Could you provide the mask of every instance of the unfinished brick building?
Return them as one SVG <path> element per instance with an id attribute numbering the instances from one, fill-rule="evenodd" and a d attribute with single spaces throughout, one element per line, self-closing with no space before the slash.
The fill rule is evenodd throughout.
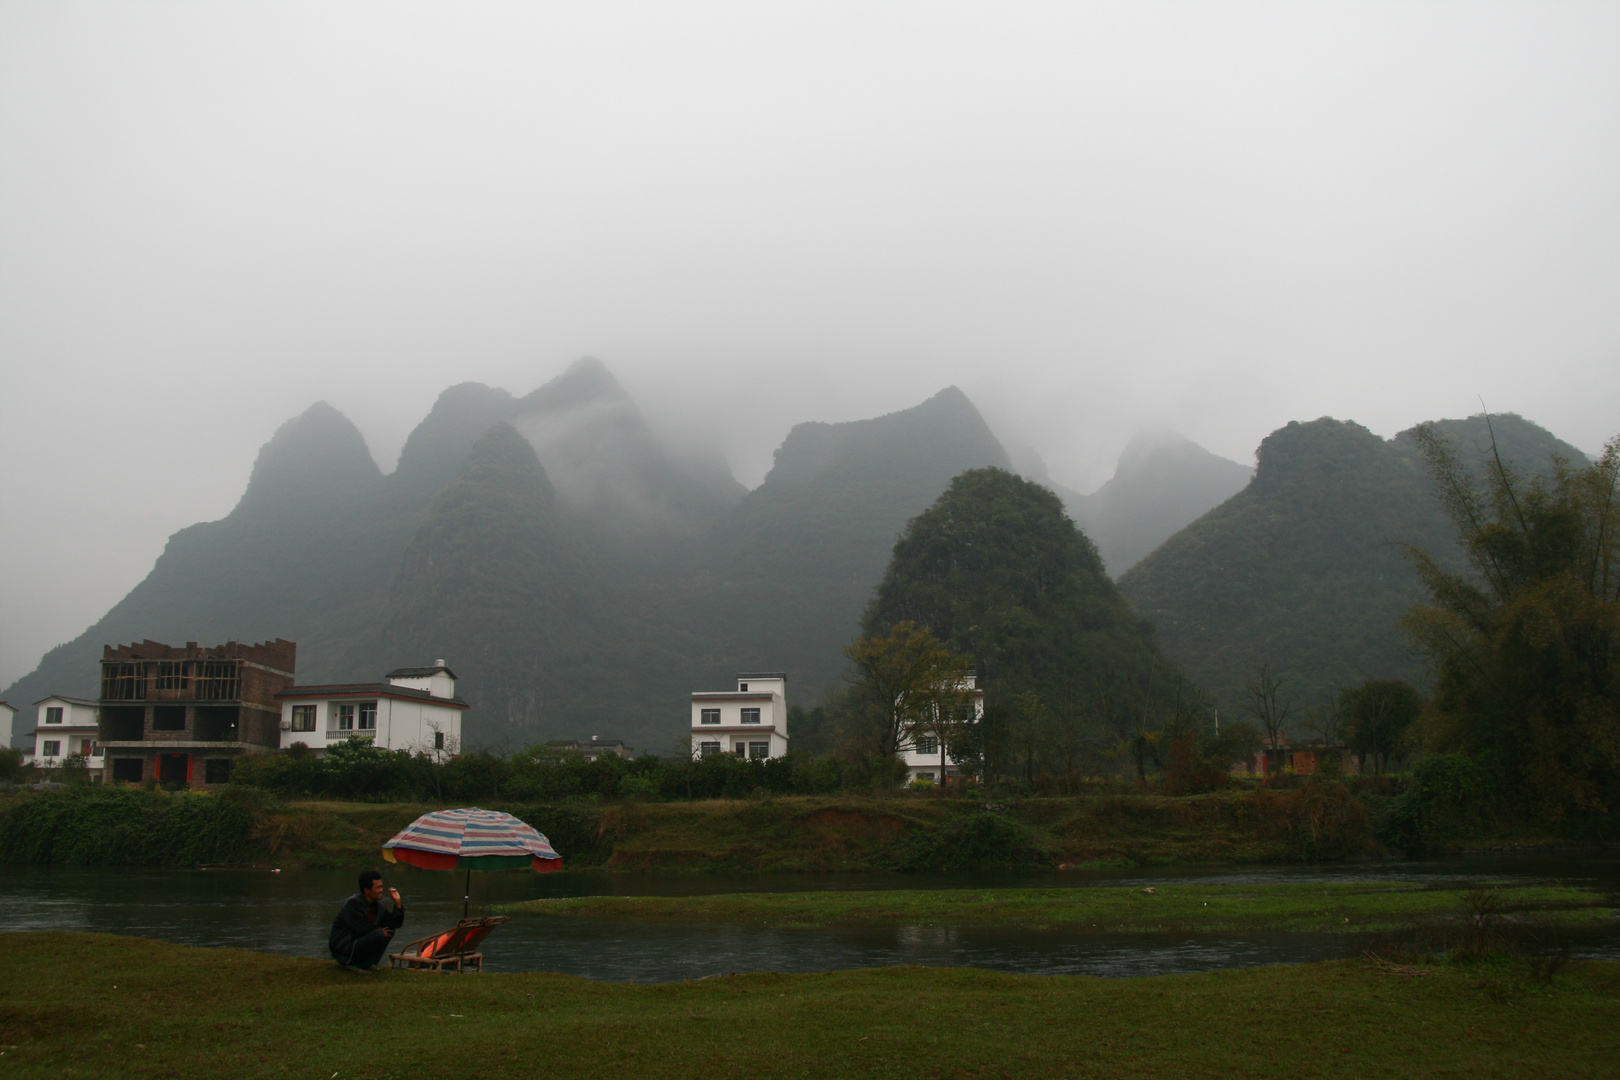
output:
<path id="1" fill-rule="evenodd" d="M 256 645 L 231 642 L 208 648 L 189 641 L 184 649 L 149 640 L 136 644 L 104 647 L 99 708 L 99 729 L 106 781 L 140 782 L 151 776 L 164 783 L 206 786 L 228 782 L 233 760 L 242 754 L 267 752 L 279 748 L 281 707 L 275 696 L 294 683 L 296 643 L 281 639 Z"/>

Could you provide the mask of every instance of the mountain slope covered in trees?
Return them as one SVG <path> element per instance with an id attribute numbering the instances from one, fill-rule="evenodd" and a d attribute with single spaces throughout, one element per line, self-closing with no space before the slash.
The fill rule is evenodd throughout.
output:
<path id="1" fill-rule="evenodd" d="M 1094 546 L 1067 516 L 1058 497 L 1047 489 L 996 467 L 959 474 L 940 498 L 907 526 L 863 619 L 863 634 L 879 638 L 903 620 L 931 630 L 948 648 L 971 658 L 993 697 L 1031 691 L 1060 720 L 1089 735 L 1124 735 L 1139 720 L 1156 721 L 1159 707 L 1172 697 L 1176 673 L 1157 650 L 1152 628 L 1134 612 L 1104 571 Z"/>
<path id="2" fill-rule="evenodd" d="M 1245 700 L 1244 686 L 1253 668 L 1265 662 L 1284 678 L 1283 694 L 1299 710 L 1336 699 L 1339 690 L 1373 678 L 1403 678 L 1420 684 L 1426 674 L 1396 625 L 1411 603 L 1422 596 L 1404 547 L 1418 546 L 1447 561 L 1456 559 L 1454 530 L 1445 518 L 1411 431 L 1386 441 L 1354 423 L 1325 418 L 1280 428 L 1261 443 L 1255 477 L 1244 490 L 1178 533 L 1120 578 L 1120 587 L 1142 615 L 1154 624 L 1165 652 L 1228 709 L 1238 709 Z M 1584 462 L 1579 451 L 1526 420 L 1510 414 L 1491 418 L 1502 455 L 1524 471 L 1545 470 L 1554 454 Z M 1437 423 L 1476 464 L 1491 441 L 1483 416 Z"/>

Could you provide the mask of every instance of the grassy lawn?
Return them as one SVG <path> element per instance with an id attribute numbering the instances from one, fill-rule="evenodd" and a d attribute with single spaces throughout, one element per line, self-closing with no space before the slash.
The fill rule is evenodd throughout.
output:
<path id="1" fill-rule="evenodd" d="M 758 974 L 643 987 L 543 974 L 463 976 L 397 972 L 354 975 L 325 962 L 88 934 L 0 934 L 9 965 L 0 989 L 0 1076 L 318 1077 L 322 1080 L 393 1077 L 738 1077 L 1300 1077 L 1611 1077 L 1620 1058 L 1620 965 L 1574 962 L 1548 979 L 1513 961 L 1407 967 L 1404 975 L 1363 960 L 1138 979 L 1023 976 L 964 969 L 893 968 L 804 975 Z"/>
<path id="2" fill-rule="evenodd" d="M 555 918 L 590 917 L 754 922 L 775 927 L 816 926 L 877 922 L 919 924 L 989 924 L 1035 928 L 1062 927 L 1102 931 L 1148 931 L 1237 932 L 1253 930 L 1358 932 L 1397 929 L 1417 924 L 1460 920 L 1468 916 L 1473 887 L 1431 888 L 1408 882 L 1317 883 L 1187 885 L 1048 889 L 979 889 L 730 894 L 670 897 L 595 897 L 541 900 L 502 907 L 501 913 Z M 1484 889 L 1496 917 L 1556 926 L 1591 926 L 1613 921 L 1617 914 L 1601 894 L 1573 887 L 1502 885 Z"/>

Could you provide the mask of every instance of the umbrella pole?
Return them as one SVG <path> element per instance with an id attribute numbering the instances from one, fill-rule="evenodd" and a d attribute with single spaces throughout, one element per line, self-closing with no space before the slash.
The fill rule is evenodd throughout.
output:
<path id="1" fill-rule="evenodd" d="M 464 905 L 463 920 L 467 919 L 470 902 L 470 880 L 471 872 L 469 868 L 467 872 L 466 883 L 464 893 Z"/>

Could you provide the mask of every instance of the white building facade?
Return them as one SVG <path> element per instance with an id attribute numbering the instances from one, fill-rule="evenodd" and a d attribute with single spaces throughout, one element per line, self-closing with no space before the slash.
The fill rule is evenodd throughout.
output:
<path id="1" fill-rule="evenodd" d="M 922 779 L 942 787 L 948 780 L 954 781 L 961 776 L 959 764 L 945 749 L 937 731 L 919 729 L 912 732 L 910 739 L 900 747 L 900 755 L 907 769 L 906 785 Z M 960 688 L 968 693 L 973 723 L 981 722 L 984 712 L 984 691 L 978 687 L 976 673 L 968 672 Z"/>
<path id="2" fill-rule="evenodd" d="M 99 709 L 97 701 L 57 695 L 53 695 L 35 703 L 37 714 L 34 735 L 32 763 L 40 768 L 58 768 L 71 756 L 81 757 L 88 768 L 99 771 L 105 765 L 99 742 L 98 717 Z"/>
<path id="3" fill-rule="evenodd" d="M 690 732 L 694 760 L 727 752 L 750 759 L 768 759 L 786 756 L 788 750 L 786 673 L 738 673 L 736 691 L 694 692 L 691 696 Z"/>
<path id="4" fill-rule="evenodd" d="M 276 695 L 281 704 L 281 746 L 286 747 L 300 742 L 321 754 L 353 737 L 368 739 L 377 747 L 446 758 L 461 751 L 463 715 L 470 706 L 455 694 L 456 676 L 440 660 L 432 667 L 395 669 L 385 676 L 386 682 L 292 687 Z"/>

